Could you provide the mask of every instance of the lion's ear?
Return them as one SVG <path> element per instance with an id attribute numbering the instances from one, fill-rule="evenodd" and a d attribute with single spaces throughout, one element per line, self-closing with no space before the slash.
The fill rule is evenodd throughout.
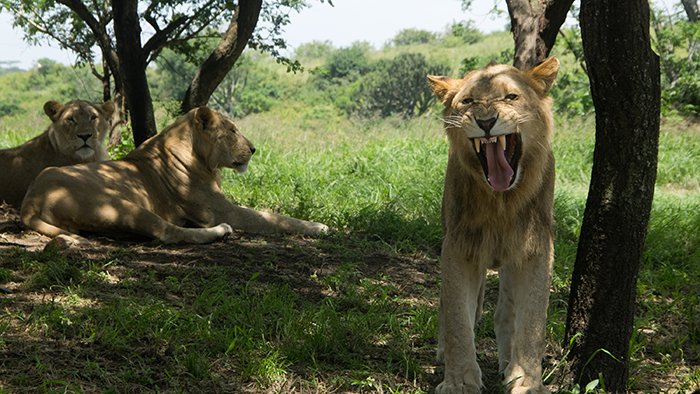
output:
<path id="1" fill-rule="evenodd" d="M 538 81 L 545 95 L 550 90 L 556 78 L 560 64 L 559 60 L 555 56 L 551 56 L 542 62 L 526 71 L 534 81 Z"/>
<path id="2" fill-rule="evenodd" d="M 109 119 L 114 112 L 115 110 L 115 104 L 110 100 L 108 100 L 101 105 L 100 110 L 102 113 L 105 119 Z"/>
<path id="3" fill-rule="evenodd" d="M 204 106 L 196 109 L 194 116 L 195 122 L 199 129 L 200 127 L 202 132 L 212 127 L 216 120 L 216 115 L 214 111 L 208 107 Z"/>
<path id="4" fill-rule="evenodd" d="M 445 105 L 447 105 L 447 102 L 454 96 L 456 92 L 456 88 L 459 86 L 460 80 L 449 77 L 443 76 L 437 76 L 427 75 L 428 81 L 431 88 L 439 100 Z"/>
<path id="5" fill-rule="evenodd" d="M 56 101 L 49 101 L 47 102 L 46 102 L 43 108 L 46 115 L 50 118 L 52 122 L 54 122 L 58 120 L 58 114 L 63 107 L 64 106 L 60 103 Z"/>

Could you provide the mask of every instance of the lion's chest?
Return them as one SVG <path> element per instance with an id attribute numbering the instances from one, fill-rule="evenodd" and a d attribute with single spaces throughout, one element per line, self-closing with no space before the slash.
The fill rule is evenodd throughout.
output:
<path id="1" fill-rule="evenodd" d="M 475 183 L 481 180 L 465 178 L 462 174 L 451 174 L 448 170 L 442 209 L 443 238 L 443 248 L 451 248 L 470 261 L 477 261 L 486 268 L 497 269 L 504 263 L 513 262 L 518 263 L 524 261 L 537 254 L 551 241 L 551 210 L 544 201 L 513 193 L 493 192 Z"/>

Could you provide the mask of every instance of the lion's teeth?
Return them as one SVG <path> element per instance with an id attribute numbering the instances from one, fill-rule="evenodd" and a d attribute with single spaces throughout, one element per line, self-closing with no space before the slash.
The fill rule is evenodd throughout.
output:
<path id="1" fill-rule="evenodd" d="M 506 139 L 505 135 L 500 135 L 499 137 L 498 135 L 498 140 L 502 147 L 505 152 L 506 148 Z"/>
<path id="2" fill-rule="evenodd" d="M 481 142 L 480 139 L 476 138 L 473 139 L 473 140 L 476 152 L 479 153 L 480 151 Z"/>

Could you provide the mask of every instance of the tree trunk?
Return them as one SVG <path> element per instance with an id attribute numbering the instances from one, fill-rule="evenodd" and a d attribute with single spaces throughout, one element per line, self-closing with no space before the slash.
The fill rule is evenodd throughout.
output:
<path id="1" fill-rule="evenodd" d="M 520 69 L 526 69 L 545 59 L 549 54 L 554 45 L 560 28 L 566 19 L 567 14 L 574 0 L 506 0 L 511 21 L 511 29 L 515 43 L 514 66 Z"/>
<path id="2" fill-rule="evenodd" d="M 141 31 L 139 21 L 137 0 L 113 0 L 113 9 L 114 27 L 119 64 L 119 72 L 124 91 L 125 98 L 129 107 L 135 146 L 138 146 L 157 132 L 152 103 L 146 75 L 146 64 L 141 43 L 140 35 Z"/>
<path id="3" fill-rule="evenodd" d="M 681 0 L 681 4 L 682 3 L 688 17 L 689 21 L 694 23 L 698 21 L 699 13 L 698 4 L 696 0 Z"/>
<path id="4" fill-rule="evenodd" d="M 592 96 L 596 111 L 596 140 L 591 181 L 572 279 L 566 328 L 567 342 L 575 337 L 569 356 L 569 373 L 574 382 L 584 384 L 602 376 L 607 393 L 627 393 L 629 340 L 632 336 L 637 278 L 653 196 L 657 162 L 660 106 L 660 73 L 658 56 L 651 50 L 649 28 L 649 6 L 647 0 L 586 0 L 581 5 L 581 26 L 584 52 L 588 67 Z"/>
<path id="5" fill-rule="evenodd" d="M 206 105 L 210 97 L 220 83 L 226 76 L 242 53 L 256 26 L 262 5 L 262 0 L 240 0 L 233 18 L 216 49 L 202 65 L 185 93 L 182 104 L 182 112 L 185 113 L 194 108 Z"/>

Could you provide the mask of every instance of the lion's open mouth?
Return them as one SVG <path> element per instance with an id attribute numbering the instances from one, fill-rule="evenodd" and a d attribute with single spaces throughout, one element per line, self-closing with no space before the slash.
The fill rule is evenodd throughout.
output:
<path id="1" fill-rule="evenodd" d="M 518 132 L 511 134 L 488 138 L 473 138 L 474 147 L 483 169 L 486 178 L 494 190 L 499 191 L 507 190 L 513 183 L 516 178 L 518 168 L 518 164 L 521 153 L 521 137 Z"/>

